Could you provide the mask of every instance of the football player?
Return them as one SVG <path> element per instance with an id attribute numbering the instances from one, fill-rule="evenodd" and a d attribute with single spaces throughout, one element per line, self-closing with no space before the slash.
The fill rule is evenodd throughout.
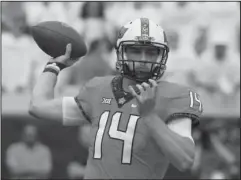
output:
<path id="1" fill-rule="evenodd" d="M 96 77 L 88 82 L 80 89 L 79 94 L 73 97 L 54 98 L 54 89 L 57 79 L 57 75 L 63 68 L 71 66 L 75 61 L 70 60 L 71 45 L 67 45 L 65 55 L 50 60 L 35 87 L 33 93 L 29 109 L 30 114 L 36 117 L 43 119 L 56 120 L 61 122 L 65 125 L 80 125 L 87 122 L 91 123 L 89 153 L 85 176 L 85 178 L 98 179 L 132 178 L 141 179 L 160 179 L 164 177 L 170 163 L 181 171 L 185 171 L 191 167 L 194 159 L 195 145 L 191 133 L 192 125 L 197 125 L 202 111 L 202 105 L 198 94 L 194 91 L 188 88 L 161 80 L 161 78 L 165 72 L 169 49 L 165 33 L 161 27 L 152 21 L 146 18 L 139 18 L 127 24 L 121 28 L 116 45 L 117 61 L 117 69 L 121 73 L 117 76 Z"/>

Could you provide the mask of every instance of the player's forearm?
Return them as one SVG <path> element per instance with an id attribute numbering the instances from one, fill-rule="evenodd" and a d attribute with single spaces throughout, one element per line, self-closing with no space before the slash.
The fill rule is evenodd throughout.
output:
<path id="1" fill-rule="evenodd" d="M 147 117 L 146 116 L 148 123 L 147 121 L 147 125 L 153 137 L 161 150 L 170 161 L 173 165 L 181 171 L 184 171 L 188 169 L 192 166 L 194 159 L 195 153 L 195 149 L 194 145 L 189 139 L 182 137 L 170 130 L 162 120 L 156 115 L 151 115 Z"/>
<path id="2" fill-rule="evenodd" d="M 46 72 L 42 73 L 37 82 L 34 88 L 31 101 L 34 103 L 50 100 L 54 98 L 54 88 L 56 84 L 57 80 L 57 76 L 53 73 L 49 72 Z"/>

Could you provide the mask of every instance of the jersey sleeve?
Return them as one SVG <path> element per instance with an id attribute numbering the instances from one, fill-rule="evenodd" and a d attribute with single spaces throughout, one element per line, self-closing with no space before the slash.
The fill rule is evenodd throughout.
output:
<path id="1" fill-rule="evenodd" d="M 104 80 L 104 78 L 99 77 L 95 77 L 89 81 L 83 86 L 79 92 L 79 94 L 74 98 L 76 103 L 77 104 L 79 109 L 87 121 L 92 122 L 92 117 L 93 117 L 92 113 L 93 109 L 93 105 L 95 104 L 96 100 L 95 96 L 98 92 L 98 91 L 101 87 Z"/>
<path id="2" fill-rule="evenodd" d="M 62 106 L 63 104 L 63 125 L 70 126 L 79 125 L 86 121 L 87 120 L 84 114 L 79 108 L 77 103 L 76 102 L 75 97 L 63 97 Z"/>
<path id="3" fill-rule="evenodd" d="M 79 125 L 85 122 L 91 122 L 91 102 L 92 98 L 91 96 L 95 93 L 93 92 L 96 88 L 96 78 L 93 78 L 93 79 L 89 81 L 84 85 L 80 88 L 79 93 L 74 97 L 64 97 L 63 100 L 63 124 L 66 125 Z"/>
<path id="4" fill-rule="evenodd" d="M 203 111 L 203 105 L 201 101 L 200 97 L 196 92 L 189 90 L 182 92 L 180 95 L 172 97 L 173 98 L 168 98 L 168 100 L 166 103 L 166 110 L 167 110 L 165 114 L 166 123 L 168 123 L 178 118 L 187 117 L 192 119 L 192 124 L 195 126 L 199 124 L 200 117 Z"/>

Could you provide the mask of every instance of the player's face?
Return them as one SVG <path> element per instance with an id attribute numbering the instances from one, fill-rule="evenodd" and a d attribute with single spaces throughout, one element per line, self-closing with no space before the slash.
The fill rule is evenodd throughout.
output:
<path id="1" fill-rule="evenodd" d="M 125 50 L 127 58 L 127 59 L 135 61 L 143 61 L 141 62 L 135 62 L 135 69 L 136 71 L 141 70 L 139 71 L 149 72 L 151 68 L 152 64 L 147 62 L 157 62 L 161 49 L 158 48 L 153 46 L 140 46 L 135 45 L 131 46 L 127 46 Z M 128 63 L 129 67 L 133 72 L 133 64 L 131 63 Z"/>

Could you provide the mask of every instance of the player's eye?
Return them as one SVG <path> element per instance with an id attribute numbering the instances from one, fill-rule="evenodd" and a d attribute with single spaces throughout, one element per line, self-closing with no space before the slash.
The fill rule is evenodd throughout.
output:
<path id="1" fill-rule="evenodd" d="M 127 47 L 127 52 L 131 53 L 132 54 L 140 54 L 141 53 L 141 49 L 139 48 L 133 47 L 129 47 L 128 49 Z"/>
<path id="2" fill-rule="evenodd" d="M 159 55 L 159 52 L 156 50 L 148 50 L 150 51 L 146 51 L 146 54 L 150 56 L 155 56 Z"/>

